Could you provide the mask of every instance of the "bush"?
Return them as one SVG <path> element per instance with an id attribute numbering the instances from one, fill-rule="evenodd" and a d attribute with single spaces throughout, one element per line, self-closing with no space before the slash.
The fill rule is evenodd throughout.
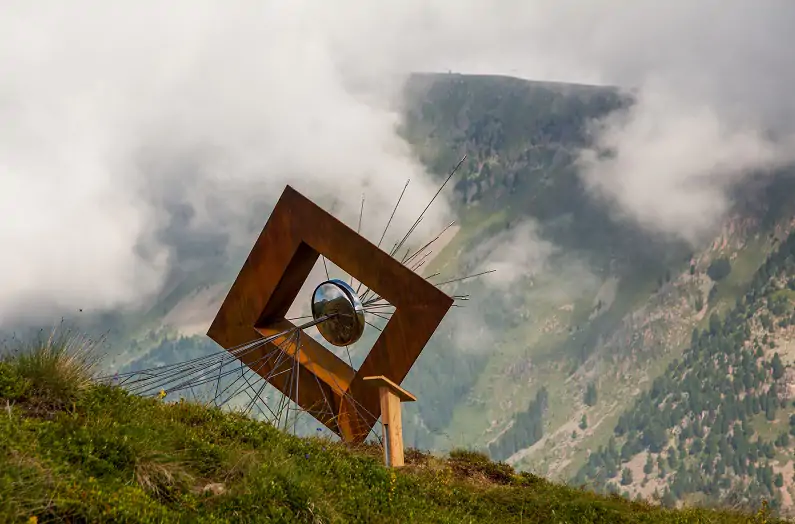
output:
<path id="1" fill-rule="evenodd" d="M 713 261 L 707 269 L 707 274 L 713 281 L 717 282 L 727 277 L 731 272 L 731 265 L 727 257 L 722 257 Z"/>

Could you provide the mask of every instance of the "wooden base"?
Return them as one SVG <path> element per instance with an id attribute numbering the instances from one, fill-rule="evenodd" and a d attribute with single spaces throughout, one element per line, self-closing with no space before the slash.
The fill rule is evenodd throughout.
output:
<path id="1" fill-rule="evenodd" d="M 379 387 L 379 392 L 385 456 L 385 464 L 390 467 L 400 467 L 404 465 L 404 449 L 402 431 L 401 402 L 416 401 L 416 397 L 384 376 L 370 376 L 362 379 Z"/>

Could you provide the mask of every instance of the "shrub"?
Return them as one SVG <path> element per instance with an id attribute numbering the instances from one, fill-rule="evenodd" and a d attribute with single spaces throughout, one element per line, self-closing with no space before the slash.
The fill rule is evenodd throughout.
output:
<path id="1" fill-rule="evenodd" d="M 727 277 L 731 272 L 731 265 L 729 261 L 726 257 L 722 257 L 713 261 L 708 268 L 707 271 L 708 276 L 715 282 L 719 281 Z"/>

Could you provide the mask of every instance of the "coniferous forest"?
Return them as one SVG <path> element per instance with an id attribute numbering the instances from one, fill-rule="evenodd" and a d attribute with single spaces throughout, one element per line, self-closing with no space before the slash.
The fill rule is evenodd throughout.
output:
<path id="1" fill-rule="evenodd" d="M 706 329 L 693 331 L 690 347 L 640 397 L 633 408 L 620 416 L 607 445 L 593 451 L 574 479 L 575 483 L 592 485 L 596 490 L 632 495 L 625 487 L 640 480 L 642 485 L 663 479 L 656 494 L 665 505 L 671 506 L 697 493 L 705 502 L 755 505 L 766 499 L 774 509 L 781 505 L 781 488 L 784 484 L 783 473 L 774 467 L 777 459 L 791 455 L 790 445 L 795 429 L 792 401 L 782 381 L 788 371 L 770 335 L 777 329 L 784 329 L 795 323 L 792 299 L 795 286 L 795 235 L 790 235 L 755 274 L 749 291 L 723 319 L 713 312 Z M 754 429 L 756 419 L 777 422 L 777 434 L 761 435 Z M 642 479 L 635 478 L 627 465 L 637 455 L 645 456 Z M 717 272 L 725 275 L 720 262 Z"/>

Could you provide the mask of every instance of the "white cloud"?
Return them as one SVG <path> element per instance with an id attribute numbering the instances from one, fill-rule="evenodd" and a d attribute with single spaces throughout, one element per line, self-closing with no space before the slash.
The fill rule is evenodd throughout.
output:
<path id="1" fill-rule="evenodd" d="M 613 158 L 588 162 L 584 177 L 597 194 L 614 200 L 622 212 L 653 228 L 695 239 L 727 209 L 726 187 L 753 169 L 774 167 L 788 161 L 795 114 L 793 52 L 789 35 L 795 23 L 795 6 L 789 0 L 745 1 L 610 1 L 586 3 L 564 0 L 489 2 L 483 0 L 383 3 L 361 1 L 177 2 L 116 1 L 33 2 L 5 1 L 0 24 L 0 228 L 0 317 L 6 322 L 19 313 L 49 314 L 72 308 L 108 308 L 139 302 L 157 290 L 174 259 L 174 247 L 161 233 L 175 222 L 174 207 L 193 208 L 194 218 L 173 234 L 179 237 L 214 230 L 242 243 L 249 239 L 241 226 L 263 211 L 251 202 L 273 200 L 287 181 L 314 198 L 333 195 L 346 206 L 342 214 L 354 224 L 362 189 L 368 193 L 366 232 L 376 238 L 407 176 L 413 180 L 399 223 L 406 225 L 434 191 L 407 147 L 395 134 L 396 115 L 392 108 L 406 72 L 429 70 L 510 74 L 527 78 L 606 83 L 636 88 L 640 102 L 628 117 L 608 120 L 596 143 L 614 150 Z M 423 226 L 435 230 L 446 210 L 442 201 Z"/>

